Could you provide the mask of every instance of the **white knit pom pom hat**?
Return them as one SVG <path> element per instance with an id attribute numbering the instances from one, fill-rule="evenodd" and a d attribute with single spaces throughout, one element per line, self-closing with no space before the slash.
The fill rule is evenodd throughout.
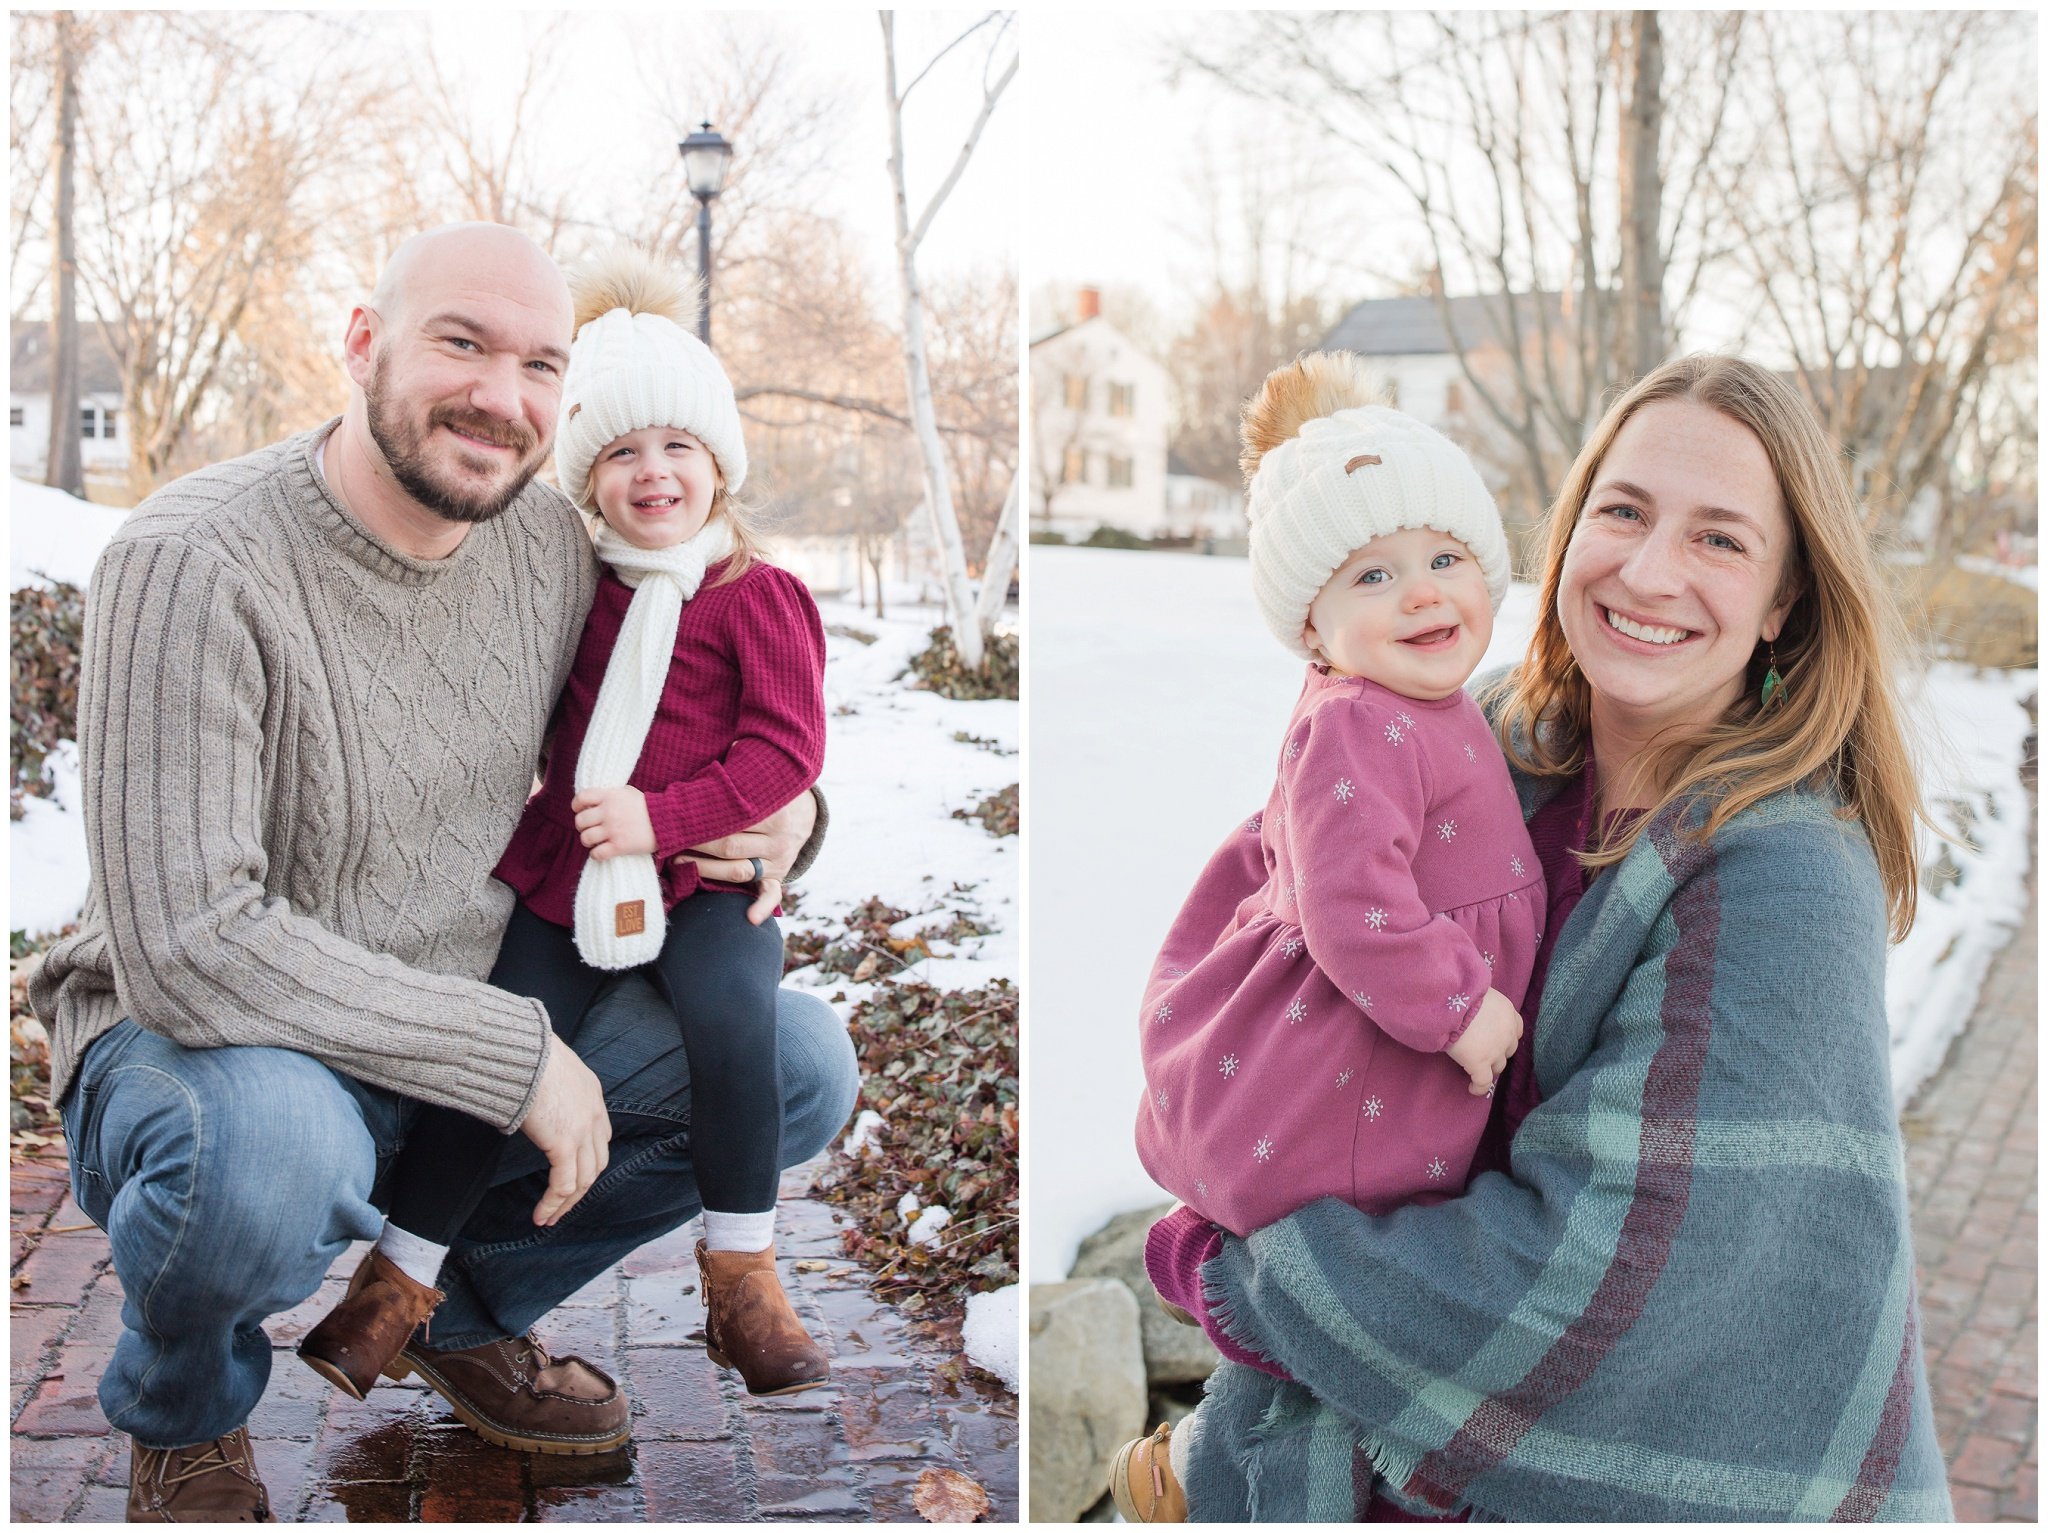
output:
<path id="1" fill-rule="evenodd" d="M 739 491 L 748 470 L 741 421 L 732 385 L 719 361 L 692 331 L 702 304 L 697 284 L 636 249 L 624 246 L 600 257 L 571 279 L 577 327 L 564 384 L 554 453 L 561 488 L 580 507 L 588 504 L 591 471 L 600 450 L 620 436 L 647 427 L 679 427 L 698 439 L 713 456 L 729 494 Z"/>
<path id="2" fill-rule="evenodd" d="M 1380 392 L 1355 356 L 1317 352 L 1273 373 L 1245 412 L 1243 465 L 1247 471 L 1252 587 L 1262 615 L 1283 646 L 1304 659 L 1315 658 L 1302 637 L 1310 606 L 1333 572 L 1370 539 L 1405 529 L 1430 528 L 1460 540 L 1480 563 L 1496 613 L 1505 597 L 1511 574 L 1507 540 L 1495 503 L 1468 456 L 1451 441 L 1413 417 L 1375 402 Z"/>

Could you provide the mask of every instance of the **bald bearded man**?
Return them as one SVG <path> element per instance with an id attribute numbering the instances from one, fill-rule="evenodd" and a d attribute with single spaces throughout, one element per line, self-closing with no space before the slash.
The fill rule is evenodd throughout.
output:
<path id="1" fill-rule="evenodd" d="M 135 510 L 101 559 L 89 593 L 78 719 L 92 888 L 77 934 L 54 947 L 31 984 L 35 1011 L 47 1022 L 77 1201 L 108 1234 L 124 1295 L 123 1331 L 98 1387 L 107 1420 L 133 1438 L 129 1520 L 269 1520 L 246 1429 L 273 1358 L 263 1321 L 309 1297 L 348 1243 L 379 1234 L 375 1187 L 417 1101 L 447 1104 L 524 1137 L 444 1267 L 445 1302 L 401 1358 L 489 1441 L 530 1451 L 592 1454 L 626 1442 L 629 1404 L 613 1380 L 580 1358 L 552 1358 L 527 1329 L 608 1265 L 698 1212 L 689 1148 L 690 1086 L 678 1029 L 644 979 L 625 980 L 587 1018 L 575 1051 L 553 1036 L 542 1006 L 486 984 L 514 896 L 489 876 L 520 815 L 598 576 L 590 541 L 565 497 L 532 479 L 550 452 L 573 319 L 566 283 L 548 255 L 513 229 L 468 223 L 417 235 L 396 252 L 344 336 L 350 396 L 340 420 L 165 486 Z M 818 999 L 783 991 L 779 1016 L 785 1155 L 792 1165 L 820 1150 L 850 1113 L 858 1078 L 844 1027 Z M 797 873 L 817 839 L 809 796 L 749 832 L 695 852 L 708 877 L 745 882 L 753 859 Z"/>

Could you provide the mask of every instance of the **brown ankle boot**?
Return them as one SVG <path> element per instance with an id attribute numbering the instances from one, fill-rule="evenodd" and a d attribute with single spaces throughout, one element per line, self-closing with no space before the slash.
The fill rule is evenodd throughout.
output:
<path id="1" fill-rule="evenodd" d="M 826 1355 L 804 1329 L 779 1282 L 773 1246 L 757 1253 L 710 1251 L 702 1239 L 696 1245 L 706 1316 L 707 1352 L 716 1364 L 738 1370 L 752 1395 L 783 1395 L 828 1383 L 829 1363 Z"/>
<path id="2" fill-rule="evenodd" d="M 246 1425 L 212 1441 L 181 1448 L 154 1449 L 131 1440 L 131 1472 L 126 1521 L 209 1522 L 270 1522 L 274 1520 L 265 1488 L 256 1472 Z"/>
<path id="3" fill-rule="evenodd" d="M 381 1372 L 388 1370 L 417 1327 L 431 1315 L 443 1297 L 442 1291 L 418 1283 L 373 1247 L 352 1276 L 343 1301 L 305 1336 L 298 1349 L 301 1359 L 331 1382 L 357 1399 L 363 1399 Z"/>

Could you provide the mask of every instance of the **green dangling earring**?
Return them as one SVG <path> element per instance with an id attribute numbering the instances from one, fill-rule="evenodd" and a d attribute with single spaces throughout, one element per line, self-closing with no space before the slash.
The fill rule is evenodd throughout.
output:
<path id="1" fill-rule="evenodd" d="M 1774 645 L 1767 644 L 1769 655 L 1769 666 L 1762 688 L 1759 712 L 1767 709 L 1775 696 L 1783 690 L 1784 682 L 1776 666 Z"/>

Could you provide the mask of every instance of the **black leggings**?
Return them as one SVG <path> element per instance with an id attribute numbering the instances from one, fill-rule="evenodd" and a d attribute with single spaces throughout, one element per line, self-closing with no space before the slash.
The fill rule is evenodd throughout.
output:
<path id="1" fill-rule="evenodd" d="M 782 938 L 775 920 L 754 926 L 745 919 L 752 895 L 701 889 L 671 910 L 662 952 L 642 970 L 667 998 L 679 1022 L 691 1078 L 691 1149 L 703 1206 L 720 1212 L 757 1213 L 773 1208 L 778 1184 L 783 1112 L 777 1058 L 776 995 L 782 972 Z M 490 1188 L 507 1137 L 487 1123 L 445 1106 L 427 1106 L 416 1117 L 393 1168 L 390 1219 L 400 1230 L 448 1245 Z M 542 1001 L 558 1038 L 572 1045 L 585 1013 L 607 983 L 621 974 L 585 965 L 568 930 L 536 916 L 516 905 L 489 983 Z"/>

